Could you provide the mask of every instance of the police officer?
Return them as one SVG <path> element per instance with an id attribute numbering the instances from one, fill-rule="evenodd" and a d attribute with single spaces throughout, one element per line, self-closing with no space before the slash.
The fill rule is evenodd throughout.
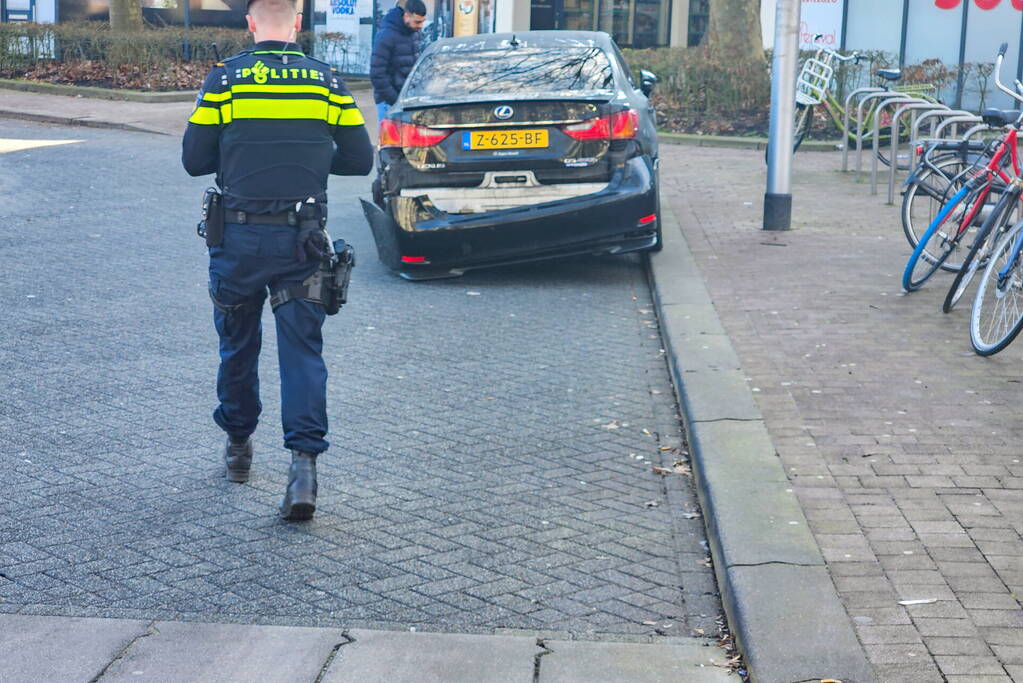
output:
<path id="1" fill-rule="evenodd" d="M 372 149 L 362 116 L 349 91 L 329 65 L 304 55 L 294 41 L 302 23 L 293 0 L 248 0 L 247 23 L 256 45 L 216 65 L 206 78 L 183 139 L 183 166 L 192 177 L 215 173 L 223 210 L 222 242 L 210 246 L 209 285 L 214 321 L 220 340 L 220 365 L 217 380 L 218 405 L 212 417 L 228 436 L 224 457 L 228 481 L 247 482 L 253 454 L 251 438 L 261 411 L 257 370 L 261 339 L 261 311 L 267 295 L 300 287 L 317 271 L 328 242 L 325 231 L 327 174 L 367 175 L 372 167 Z M 314 514 L 317 490 L 316 457 L 327 449 L 326 369 L 322 356 L 323 305 L 315 297 L 299 295 L 274 308 L 277 333 L 284 444 L 292 453 L 289 480 L 279 514 L 286 520 L 308 520 Z"/>

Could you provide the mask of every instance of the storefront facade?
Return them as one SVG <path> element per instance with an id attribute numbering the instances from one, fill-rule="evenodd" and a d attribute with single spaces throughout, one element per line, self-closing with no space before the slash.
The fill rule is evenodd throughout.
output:
<path id="1" fill-rule="evenodd" d="M 708 0 L 425 0 L 428 14 L 423 36 L 428 41 L 448 36 L 490 32 L 536 30 L 595 30 L 610 33 L 621 47 L 642 48 L 696 44 L 706 29 Z M 383 15 L 396 5 L 396 0 L 299 0 L 304 16 L 305 28 L 323 36 L 321 57 L 335 64 L 345 73 L 366 74 L 374 35 Z M 142 0 L 144 18 L 152 24 L 206 26 L 245 27 L 245 0 Z M 12 10 L 8 19 L 45 22 L 60 21 L 107 20 L 109 0 L 0 0 Z"/>
<path id="2" fill-rule="evenodd" d="M 801 10 L 800 45 L 802 49 L 813 49 L 813 36 L 823 35 L 824 45 L 846 51 L 880 51 L 888 54 L 894 65 L 916 65 L 929 60 L 938 60 L 958 75 L 945 93 L 947 101 L 971 108 L 977 105 L 985 85 L 977 75 L 976 64 L 993 64 L 1000 44 L 1006 42 L 1009 46 L 1002 74 L 1006 83 L 1023 76 L 1021 49 L 1023 41 L 1023 0 L 802 0 Z M 761 0 L 766 48 L 772 46 L 776 0 Z M 1007 108 L 1020 106 L 1003 94 L 994 91 L 993 83 L 987 83 L 986 105 Z"/>

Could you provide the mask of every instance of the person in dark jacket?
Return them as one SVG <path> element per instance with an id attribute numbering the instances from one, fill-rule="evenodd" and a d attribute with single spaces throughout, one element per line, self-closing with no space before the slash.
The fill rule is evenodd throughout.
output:
<path id="1" fill-rule="evenodd" d="M 285 447 L 293 452 L 289 480 L 279 514 L 287 520 L 308 520 L 314 513 L 317 493 L 316 458 L 327 449 L 326 366 L 322 357 L 325 305 L 320 295 L 307 283 L 320 266 L 327 240 L 324 230 L 327 175 L 367 175 L 372 168 L 372 147 L 360 112 L 340 77 L 329 65 L 304 55 L 294 40 L 302 24 L 293 0 L 249 0 L 247 22 L 256 42 L 252 48 L 217 64 L 206 78 L 183 138 L 182 163 L 190 176 L 216 174 L 224 211 L 222 238 L 209 240 L 209 287 L 215 327 L 219 335 L 220 365 L 217 380 L 218 406 L 212 418 L 228 437 L 223 455 L 227 480 L 242 483 L 249 479 L 253 450 L 251 437 L 261 412 L 258 370 L 262 331 L 261 314 L 269 290 L 276 326 L 281 382 L 281 408 Z M 295 298 L 280 299 L 281 292 L 299 291 Z"/>
<path id="2" fill-rule="evenodd" d="M 419 50 L 419 41 L 416 33 L 422 29 L 426 16 L 426 8 L 423 0 L 406 0 L 404 8 L 397 6 L 391 9 L 384 17 L 381 29 L 377 35 L 373 48 L 370 65 L 370 76 L 377 105 L 378 120 L 384 118 L 395 101 L 418 56 Z"/>

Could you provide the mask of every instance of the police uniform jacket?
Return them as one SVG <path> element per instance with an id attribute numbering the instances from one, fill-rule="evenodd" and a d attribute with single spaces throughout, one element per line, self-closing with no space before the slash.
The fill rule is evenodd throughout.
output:
<path id="1" fill-rule="evenodd" d="M 184 135 L 182 159 L 186 171 L 193 176 L 215 173 L 227 209 L 263 214 L 281 213 L 310 196 L 325 202 L 328 174 L 365 175 L 373 168 L 373 152 L 361 113 L 340 77 L 329 65 L 304 55 L 293 42 L 261 41 L 252 48 L 217 64 L 206 78 Z"/>

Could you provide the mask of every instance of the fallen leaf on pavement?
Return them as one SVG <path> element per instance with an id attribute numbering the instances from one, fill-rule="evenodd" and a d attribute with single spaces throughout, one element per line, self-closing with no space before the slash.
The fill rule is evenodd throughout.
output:
<path id="1" fill-rule="evenodd" d="M 663 476 L 670 474 L 677 474 L 685 476 L 692 476 L 691 470 L 686 464 L 677 462 L 672 468 L 666 468 L 658 466 L 652 466 L 652 471 Z"/>
<path id="2" fill-rule="evenodd" d="M 654 621 L 643 621 L 643 624 L 646 625 L 656 625 L 656 622 Z"/>
<path id="3" fill-rule="evenodd" d="M 614 420 L 607 424 L 601 425 L 602 428 L 610 430 L 617 429 L 619 428 L 621 424 L 619 420 Z"/>

